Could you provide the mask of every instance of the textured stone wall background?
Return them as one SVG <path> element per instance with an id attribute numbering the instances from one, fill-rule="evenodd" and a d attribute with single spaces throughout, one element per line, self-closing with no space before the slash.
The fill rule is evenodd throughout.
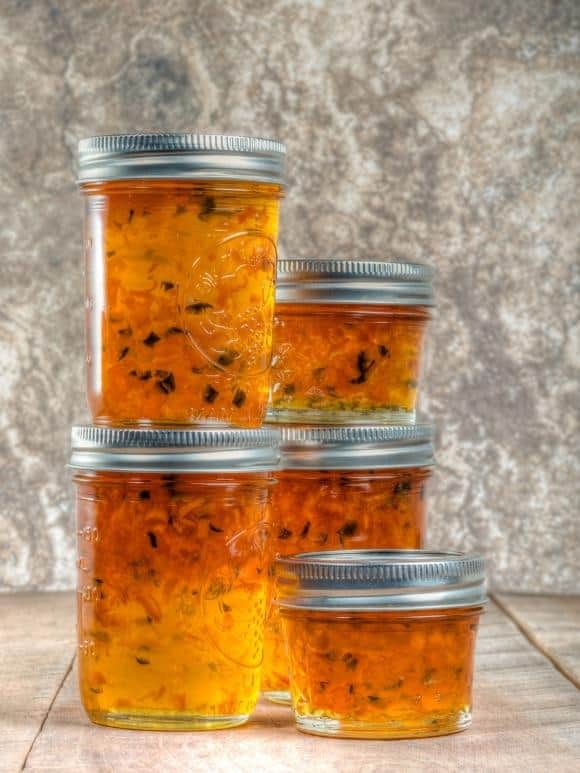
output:
<path id="1" fill-rule="evenodd" d="M 579 589 L 579 311 L 577 276 L 580 235 L 580 5 L 577 0 L 312 0 L 201 1 L 4 0 L 0 7 L 0 374 L 1 407 L 0 589 L 72 587 L 74 558 L 73 530 L 65 465 L 69 424 L 84 417 L 80 223 L 73 171 L 76 140 L 90 133 L 153 128 L 200 129 L 280 136 L 288 142 L 291 189 L 284 210 L 282 245 L 286 255 L 394 256 L 434 262 L 438 270 L 438 313 L 432 328 L 425 409 L 437 421 L 439 461 L 431 508 L 431 540 L 433 544 L 482 549 L 490 558 L 494 585 L 504 588 L 570 592 Z"/>

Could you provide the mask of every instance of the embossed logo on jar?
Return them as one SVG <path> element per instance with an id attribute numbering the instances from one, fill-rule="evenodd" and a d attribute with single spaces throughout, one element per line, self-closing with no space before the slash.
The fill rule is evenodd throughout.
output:
<path id="1" fill-rule="evenodd" d="M 275 291 L 274 283 L 277 254 L 274 241 L 260 232 L 244 231 L 227 237 L 216 244 L 215 250 L 208 261 L 207 256 L 194 258 L 179 294 L 179 311 L 182 327 L 190 342 L 210 365 L 219 371 L 247 377 L 261 374 L 269 368 Z"/>

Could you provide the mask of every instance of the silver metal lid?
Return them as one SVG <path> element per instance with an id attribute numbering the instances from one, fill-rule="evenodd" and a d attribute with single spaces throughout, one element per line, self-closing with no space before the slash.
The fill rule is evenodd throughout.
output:
<path id="1" fill-rule="evenodd" d="M 408 305 L 434 306 L 432 283 L 433 270 L 429 267 L 419 263 L 390 262 L 377 259 L 324 259 L 294 258 L 278 260 L 278 280 L 276 298 L 278 303 L 326 303 Z"/>
<path id="2" fill-rule="evenodd" d="M 360 469 L 415 467 L 434 465 L 434 455 L 432 442 L 433 430 L 429 424 L 412 425 L 340 426 L 309 427 L 289 426 L 280 427 L 281 469 Z"/>
<path id="3" fill-rule="evenodd" d="M 121 429 L 93 426 L 74 426 L 71 435 L 71 454 L 70 467 L 79 470 L 93 470 L 200 473 L 213 472 L 233 472 L 266 471 L 275 469 L 279 460 L 278 433 L 270 429 L 138 429 Z"/>
<path id="4" fill-rule="evenodd" d="M 395 610 L 420 610 L 479 606 L 486 602 L 484 559 L 478 555 L 452 552 L 433 552 L 422 550 L 346 550 L 302 554 L 278 559 L 275 564 L 278 604 L 283 608 L 354 611 Z"/>
<path id="5" fill-rule="evenodd" d="M 284 185 L 285 145 L 277 140 L 233 135 L 152 132 L 148 133 L 103 135 L 81 140 L 78 147 L 78 183 L 123 179 L 178 178 L 216 180 L 243 180 Z"/>

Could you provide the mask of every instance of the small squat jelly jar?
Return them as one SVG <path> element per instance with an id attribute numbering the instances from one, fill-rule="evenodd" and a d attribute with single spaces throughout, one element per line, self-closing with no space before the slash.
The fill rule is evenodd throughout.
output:
<path id="1" fill-rule="evenodd" d="M 282 614 L 290 661 L 292 703 L 298 730 L 319 735 L 360 738 L 407 738 L 442 735 L 465 730 L 471 724 L 472 688 L 475 645 L 479 619 L 485 603 L 484 560 L 474 555 L 420 551 L 381 551 L 363 550 L 304 554 L 277 560 L 278 603 Z"/>
<path id="2" fill-rule="evenodd" d="M 283 187 L 284 146 L 278 141 L 235 136 L 162 133 L 92 137 L 79 143 L 79 181 L 84 207 L 88 400 L 94 422 L 111 425 L 225 424 L 243 427 L 259 427 L 263 420 L 269 395 L 279 210 Z"/>
<path id="3" fill-rule="evenodd" d="M 283 422 L 318 423 L 337 423 L 414 422 L 420 375 L 424 334 L 433 301 L 430 268 L 419 264 L 374 261 L 289 259 L 279 261 L 272 378 L 271 419 Z"/>
<path id="4" fill-rule="evenodd" d="M 74 471 L 78 544 L 78 660 L 81 700 L 90 719 L 95 723 L 117 727 L 164 730 L 200 730 L 226 728 L 246 722 L 259 696 L 267 589 L 266 526 L 273 469 L 278 461 L 277 437 L 271 430 L 143 430 L 79 427 L 73 429 L 71 465 Z"/>
<path id="5" fill-rule="evenodd" d="M 360 548 L 422 548 L 426 535 L 427 485 L 431 476 L 433 462 L 432 431 L 429 425 L 347 426 L 301 427 L 294 426 L 281 427 L 281 469 L 276 473 L 277 483 L 272 492 L 272 523 L 269 542 L 271 565 L 277 557 L 310 551 L 325 551 Z M 279 612 L 275 604 L 269 607 L 266 628 L 262 689 L 267 698 L 278 702 L 290 703 L 288 663 Z"/>

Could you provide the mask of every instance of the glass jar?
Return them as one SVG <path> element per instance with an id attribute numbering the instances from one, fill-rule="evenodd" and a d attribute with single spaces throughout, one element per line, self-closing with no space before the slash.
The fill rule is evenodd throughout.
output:
<path id="1" fill-rule="evenodd" d="M 215 135 L 173 134 L 97 136 L 79 143 L 79 183 L 84 205 L 84 246 L 86 269 L 86 316 L 89 407 L 94 421 L 99 424 L 132 425 L 223 423 L 242 427 L 258 427 L 263 421 L 268 399 L 272 342 L 279 206 L 282 193 L 284 145 L 272 140 Z"/>
<path id="2" fill-rule="evenodd" d="M 277 437 L 271 430 L 139 430 L 80 427 L 73 429 L 71 465 L 74 469 L 78 547 L 78 658 L 81 699 L 88 716 L 94 723 L 118 727 L 165 730 L 206 730 L 240 725 L 247 720 L 259 696 L 267 589 L 266 527 L 273 470 L 278 460 Z"/>
<path id="3" fill-rule="evenodd" d="M 485 602 L 484 565 L 481 557 L 454 553 L 431 553 L 424 551 L 361 551 L 302 554 L 277 561 L 278 603 L 282 613 L 290 661 L 292 703 L 298 730 L 318 735 L 360 738 L 409 738 L 450 734 L 466 729 L 471 723 L 474 653 L 479 618 Z"/>
<path id="4" fill-rule="evenodd" d="M 413 422 L 419 386 L 424 333 L 433 301 L 430 269 L 424 265 L 375 261 L 294 259 L 279 261 L 272 377 L 271 419 L 280 422 L 333 423 Z"/>
<path id="5" fill-rule="evenodd" d="M 312 551 L 329 551 L 359 548 L 422 548 L 426 535 L 427 485 L 431 476 L 433 463 L 432 430 L 428 425 L 302 428 L 290 426 L 281 428 L 281 469 L 276 473 L 277 483 L 272 492 L 272 525 L 270 529 L 269 550 L 271 567 L 277 557 Z M 276 605 L 271 604 L 267 616 L 262 677 L 262 690 L 268 699 L 290 704 L 288 661 L 282 629 L 282 621 Z"/>

